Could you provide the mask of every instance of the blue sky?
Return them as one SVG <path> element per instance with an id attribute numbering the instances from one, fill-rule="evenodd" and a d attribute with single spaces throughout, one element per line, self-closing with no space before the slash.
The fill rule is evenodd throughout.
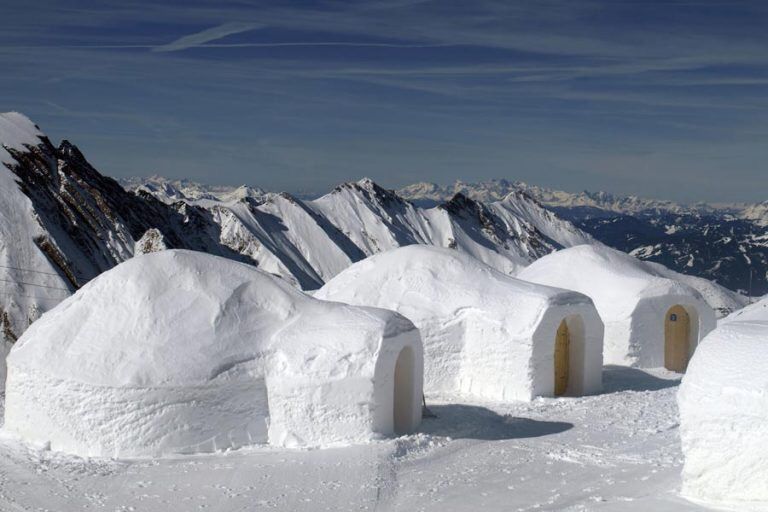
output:
<path id="1" fill-rule="evenodd" d="M 0 10 L 0 110 L 19 110 L 32 117 L 55 141 L 65 137 L 76 143 L 102 172 L 117 177 L 154 174 L 225 184 L 246 183 L 273 190 L 322 191 L 339 182 L 369 176 L 391 188 L 414 182 L 508 178 L 573 191 L 588 189 L 689 201 L 752 201 L 768 199 L 768 2 L 735 0 L 656 0 L 291 1 L 181 1 L 3 0 Z"/>

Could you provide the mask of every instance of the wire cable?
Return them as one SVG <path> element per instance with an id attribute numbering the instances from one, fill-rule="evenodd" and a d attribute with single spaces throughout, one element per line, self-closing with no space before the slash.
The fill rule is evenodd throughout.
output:
<path id="1" fill-rule="evenodd" d="M 26 282 L 22 281 L 17 281 L 5 279 L 0 278 L 0 282 L 5 282 L 15 284 L 33 286 L 50 289 L 64 290 L 65 291 L 70 292 L 70 290 L 66 288 L 46 285 Z"/>
<path id="2" fill-rule="evenodd" d="M 57 273 L 53 272 L 49 272 L 32 269 L 28 269 L 19 267 L 0 265 L 0 268 L 15 270 L 19 271 L 36 273 L 41 274 L 49 275 L 59 277 L 61 277 L 61 275 Z M 81 278 L 85 277 L 82 275 L 77 273 L 71 272 L 75 276 Z"/>

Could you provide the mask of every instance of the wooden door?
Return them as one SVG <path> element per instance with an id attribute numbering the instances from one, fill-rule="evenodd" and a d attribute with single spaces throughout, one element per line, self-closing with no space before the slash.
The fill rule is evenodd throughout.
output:
<path id="1" fill-rule="evenodd" d="M 686 310 L 681 305 L 676 305 L 669 309 L 666 315 L 665 324 L 665 368 L 678 372 L 684 372 L 687 366 L 688 362 L 690 347 L 690 319 Z"/>
<path id="2" fill-rule="evenodd" d="M 565 394 L 567 390 L 569 377 L 570 353 L 570 339 L 569 332 L 565 319 L 560 324 L 556 334 L 554 359 L 555 377 L 555 396 L 560 396 Z"/>
<path id="3" fill-rule="evenodd" d="M 413 405 L 414 369 L 415 363 L 413 350 L 409 347 L 404 347 L 401 351 L 396 361 L 394 375 L 393 406 L 393 419 L 394 433 L 398 435 L 409 433 L 413 427 L 414 421 L 413 417 L 414 403 Z"/>

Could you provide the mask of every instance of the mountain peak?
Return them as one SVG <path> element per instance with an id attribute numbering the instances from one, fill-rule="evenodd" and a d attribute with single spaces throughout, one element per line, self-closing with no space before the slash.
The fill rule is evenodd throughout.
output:
<path id="1" fill-rule="evenodd" d="M 59 145 L 58 150 L 59 153 L 66 156 L 70 159 L 80 162 L 85 162 L 86 158 L 76 145 L 72 144 L 71 142 L 64 138 Z"/>

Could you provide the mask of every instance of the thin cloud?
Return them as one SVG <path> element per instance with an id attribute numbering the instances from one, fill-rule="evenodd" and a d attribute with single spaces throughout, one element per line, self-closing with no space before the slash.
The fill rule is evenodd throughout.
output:
<path id="1" fill-rule="evenodd" d="M 157 46 L 152 48 L 152 52 L 173 52 L 199 46 L 209 42 L 221 39 L 227 36 L 252 30 L 263 27 L 255 23 L 234 22 L 220 25 L 192 34 L 184 36 L 164 45 Z"/>

